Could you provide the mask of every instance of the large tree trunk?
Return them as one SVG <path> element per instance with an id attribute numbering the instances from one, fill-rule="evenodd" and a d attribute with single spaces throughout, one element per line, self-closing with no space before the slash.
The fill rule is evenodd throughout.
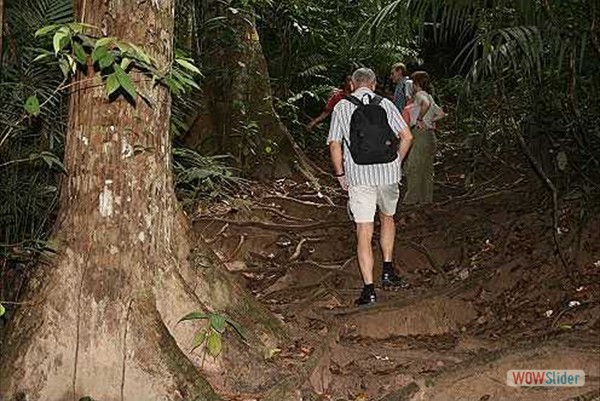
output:
<path id="1" fill-rule="evenodd" d="M 202 106 L 185 140 L 187 145 L 195 148 L 206 154 L 232 154 L 238 165 L 248 174 L 260 178 L 290 175 L 295 157 L 290 136 L 274 110 L 268 70 L 252 14 L 242 10 L 233 11 L 225 2 L 205 1 L 201 10 L 201 21 L 208 21 L 217 18 L 223 18 L 219 26 L 213 27 L 204 37 L 199 54 L 202 58 L 205 75 L 201 102 Z"/>
<path id="2" fill-rule="evenodd" d="M 199 363 L 200 357 L 185 355 L 181 348 L 189 349 L 194 329 L 192 324 L 176 324 L 179 318 L 194 310 L 213 310 L 229 312 L 257 330 L 249 339 L 263 347 L 273 347 L 286 335 L 281 325 L 219 269 L 219 263 L 204 245 L 192 254 L 201 261 L 188 264 L 189 246 L 188 235 L 174 196 L 171 171 L 171 148 L 169 136 L 170 95 L 164 88 L 145 85 L 140 88 L 151 99 L 152 107 L 141 101 L 133 107 L 122 98 L 114 102 L 107 101 L 98 75 L 95 82 L 82 80 L 75 86 L 71 96 L 69 125 L 65 154 L 65 164 L 69 174 L 63 189 L 57 241 L 60 250 L 31 282 L 26 295 L 26 304 L 16 313 L 4 344 L 0 372 L 0 400 L 76 401 L 85 396 L 101 401 L 126 400 L 209 400 L 218 399 L 194 362 Z M 100 1 L 78 1 L 78 20 L 104 28 L 107 34 L 140 44 L 163 65 L 168 65 L 172 52 L 173 0 L 156 0 L 144 2 L 108 0 Z M 205 368 L 208 372 L 223 373 L 223 363 L 211 362 Z M 248 371 L 243 365 L 238 374 Z"/>

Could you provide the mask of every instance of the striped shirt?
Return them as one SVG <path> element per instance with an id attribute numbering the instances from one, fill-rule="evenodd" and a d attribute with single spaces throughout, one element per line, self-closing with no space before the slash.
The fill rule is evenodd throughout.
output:
<path id="1" fill-rule="evenodd" d="M 341 100 L 335 107 L 332 114 L 332 119 L 327 143 L 335 142 L 339 142 L 343 144 L 343 156 L 345 173 L 350 186 L 365 185 L 372 186 L 399 183 L 401 179 L 401 162 L 400 157 L 389 163 L 366 165 L 358 165 L 353 161 L 348 145 L 349 141 L 350 123 L 352 113 L 358 107 L 347 100 Z M 390 100 L 383 98 L 380 104 L 386 112 L 390 126 L 397 136 L 406 126 L 406 125 L 399 111 Z M 369 89 L 363 87 L 351 94 L 366 103 L 367 99 L 363 98 L 364 95 L 374 96 L 375 94 Z M 345 137 L 346 141 L 342 141 Z"/>

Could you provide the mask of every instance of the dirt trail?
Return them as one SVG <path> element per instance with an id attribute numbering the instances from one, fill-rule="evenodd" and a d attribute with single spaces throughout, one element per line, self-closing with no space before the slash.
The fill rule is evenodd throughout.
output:
<path id="1" fill-rule="evenodd" d="M 360 292 L 361 281 L 354 253 L 354 232 L 346 211 L 344 195 L 335 187 L 320 187 L 318 191 L 308 183 L 281 180 L 268 185 L 254 185 L 252 191 L 228 202 L 204 205 L 195 216 L 195 231 L 209 241 L 228 267 L 264 303 L 299 335 L 275 357 L 282 366 L 301 366 L 317 348 L 322 351 L 310 376 L 299 388 L 304 400 L 386 400 L 484 401 L 600 400 L 600 265 L 598 221 L 593 221 L 582 231 L 578 274 L 570 281 L 564 280 L 563 269 L 555 256 L 547 214 L 539 211 L 545 195 L 532 189 L 536 185 L 524 179 L 505 178 L 471 192 L 459 193 L 460 175 L 441 167 L 437 204 L 424 208 L 400 208 L 397 216 L 396 267 L 411 282 L 411 288 L 398 292 L 378 292 L 380 302 L 372 308 L 356 308 L 351 304 Z M 586 387 L 562 388 L 515 388 L 506 386 L 506 372 L 511 369 L 585 369 Z M 563 220 L 566 228 L 570 222 L 567 211 Z"/>

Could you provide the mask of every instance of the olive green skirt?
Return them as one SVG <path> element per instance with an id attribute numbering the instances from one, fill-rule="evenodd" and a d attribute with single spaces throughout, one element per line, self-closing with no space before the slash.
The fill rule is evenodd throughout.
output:
<path id="1" fill-rule="evenodd" d="M 406 177 L 406 192 L 403 200 L 403 204 L 431 203 L 433 199 L 434 160 L 436 152 L 436 137 L 434 131 L 429 129 L 415 129 L 413 132 L 413 139 L 412 146 L 403 166 L 403 170 Z"/>

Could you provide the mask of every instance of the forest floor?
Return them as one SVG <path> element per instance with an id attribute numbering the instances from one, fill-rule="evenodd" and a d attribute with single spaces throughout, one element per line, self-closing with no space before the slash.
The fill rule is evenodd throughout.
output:
<path id="1" fill-rule="evenodd" d="M 233 200 L 202 204 L 192 216 L 196 233 L 208 241 L 230 270 L 259 299 L 290 327 L 294 337 L 273 357 L 280 366 L 292 371 L 312 360 L 309 378 L 298 389 L 304 400 L 385 401 L 415 400 L 532 401 L 600 400 L 600 247 L 599 216 L 595 216 L 583 227 L 577 226 L 578 204 L 564 204 L 560 210 L 559 240 L 569 267 L 564 267 L 554 247 L 551 200 L 535 176 L 518 173 L 518 167 L 490 163 L 488 179 L 465 190 L 467 163 L 459 144 L 446 143 L 442 134 L 439 149 L 440 162 L 436 167 L 436 203 L 425 207 L 398 207 L 395 255 L 396 268 L 411 284 L 410 288 L 396 292 L 378 291 L 379 303 L 368 308 L 352 306 L 363 285 L 356 262 L 354 228 L 346 213 L 346 195 L 329 180 L 321 180 L 319 184 L 285 179 L 266 184 L 255 184 Z M 583 369 L 586 373 L 585 387 L 548 387 L 514 388 L 505 384 L 508 369 Z M 327 165 L 326 154 L 316 152 L 315 161 Z M 261 399 L 259 395 L 231 396 L 237 400 Z M 378 243 L 374 241 L 375 255 L 379 255 Z M 320 351 L 316 362 L 310 357 Z M 376 277 L 381 263 L 377 258 Z"/>

